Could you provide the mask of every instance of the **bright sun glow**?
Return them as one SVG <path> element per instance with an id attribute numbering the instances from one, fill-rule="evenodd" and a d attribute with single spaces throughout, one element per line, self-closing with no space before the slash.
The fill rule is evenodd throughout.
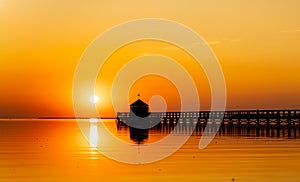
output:
<path id="1" fill-rule="evenodd" d="M 90 97 L 90 102 L 93 103 L 97 103 L 99 99 L 98 96 L 94 95 Z"/>

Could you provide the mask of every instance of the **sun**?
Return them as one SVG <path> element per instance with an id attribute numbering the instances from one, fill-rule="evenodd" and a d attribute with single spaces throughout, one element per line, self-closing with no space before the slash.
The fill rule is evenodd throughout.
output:
<path id="1" fill-rule="evenodd" d="M 90 101 L 92 103 L 97 103 L 99 100 L 98 96 L 94 95 L 90 96 L 89 102 Z"/>

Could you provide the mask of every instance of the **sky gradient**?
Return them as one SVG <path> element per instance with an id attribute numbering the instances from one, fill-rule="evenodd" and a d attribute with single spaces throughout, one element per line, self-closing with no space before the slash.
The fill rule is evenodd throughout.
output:
<path id="1" fill-rule="evenodd" d="M 293 109 L 300 108 L 300 77 L 299 73 L 300 63 L 300 15 L 299 11 L 300 1 L 296 0 L 271 0 L 259 1 L 238 0 L 224 1 L 220 0 L 204 1 L 142 1 L 91 1 L 87 2 L 79 1 L 38 1 L 30 0 L 24 1 L 0 0 L 0 117 L 73 116 L 72 101 L 72 85 L 74 72 L 81 55 L 87 46 L 100 34 L 111 27 L 129 20 L 144 18 L 163 18 L 179 22 L 191 28 L 204 38 L 209 44 L 218 58 L 223 70 L 227 86 L 227 109 Z M 134 49 L 134 45 L 124 49 L 130 50 L 138 54 L 149 53 L 154 44 L 150 42 L 143 42 L 145 49 Z M 209 106 L 209 90 L 204 78 L 204 83 L 198 87 L 205 88 L 200 91 L 205 104 L 204 108 Z M 187 55 L 174 54 L 165 50 L 164 54 L 183 60 Z M 106 93 L 102 93 L 98 104 L 107 106 Z M 129 60 L 130 56 L 124 56 L 121 51 L 115 55 L 115 60 L 124 57 Z M 131 99 L 137 93 L 139 82 L 132 89 Z M 151 91 L 142 95 L 147 102 L 151 96 Z M 162 95 L 167 95 L 166 90 L 162 89 Z M 177 94 L 175 89 L 173 96 Z"/>

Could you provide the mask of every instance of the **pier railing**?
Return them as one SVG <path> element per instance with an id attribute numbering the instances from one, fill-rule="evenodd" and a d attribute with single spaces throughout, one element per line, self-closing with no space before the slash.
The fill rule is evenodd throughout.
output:
<path id="1" fill-rule="evenodd" d="M 190 112 L 152 112 L 149 116 L 149 117 L 166 119 L 177 118 L 191 118 L 196 119 L 194 118 L 201 119 L 221 119 L 225 120 L 236 119 L 247 119 L 245 120 L 254 119 L 287 119 L 300 119 L 300 110 L 239 110 L 237 111 L 204 111 L 194 112 L 196 111 Z M 130 117 L 130 113 L 128 112 L 120 112 L 116 114 L 120 118 L 128 118 Z"/>

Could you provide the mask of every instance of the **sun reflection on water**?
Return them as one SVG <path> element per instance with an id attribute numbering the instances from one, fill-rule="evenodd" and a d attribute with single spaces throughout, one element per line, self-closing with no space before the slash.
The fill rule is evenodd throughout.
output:
<path id="1" fill-rule="evenodd" d="M 97 125 L 98 119 L 92 118 L 90 120 L 90 134 L 89 138 L 90 148 L 91 159 L 98 159 L 97 154 L 98 156 L 98 152 L 97 149 L 99 136 L 98 135 L 98 127 Z"/>

